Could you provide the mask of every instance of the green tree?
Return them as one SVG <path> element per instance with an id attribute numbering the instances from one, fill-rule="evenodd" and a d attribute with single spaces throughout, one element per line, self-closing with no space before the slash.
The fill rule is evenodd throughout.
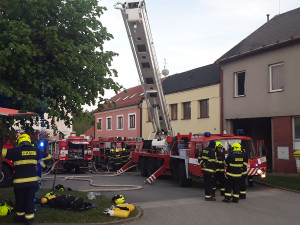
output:
<path id="1" fill-rule="evenodd" d="M 117 76 L 117 71 L 110 67 L 113 59 L 117 54 L 111 51 L 104 51 L 104 42 L 112 39 L 113 37 L 102 24 L 100 20 L 106 8 L 97 5 L 97 0 L 0 0 L 0 95 L 10 99 L 7 107 L 32 111 L 42 114 L 47 112 L 50 117 L 59 120 L 64 120 L 66 125 L 73 123 L 70 116 L 81 112 L 83 104 L 94 105 L 98 101 L 98 108 L 108 100 L 104 98 L 105 90 L 113 89 L 116 93 L 123 87 L 112 79 Z"/>
<path id="2" fill-rule="evenodd" d="M 77 132 L 75 133 L 78 135 L 82 134 L 87 131 L 87 130 L 93 126 L 94 126 L 95 120 L 95 119 L 91 112 L 85 111 L 77 115 L 73 116 L 73 130 Z"/>

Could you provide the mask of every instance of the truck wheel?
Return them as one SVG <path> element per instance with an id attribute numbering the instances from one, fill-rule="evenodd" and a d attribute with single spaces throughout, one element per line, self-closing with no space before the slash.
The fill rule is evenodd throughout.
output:
<path id="1" fill-rule="evenodd" d="M 156 158 L 149 158 L 147 164 L 147 170 L 148 176 L 150 176 L 158 169 L 157 166 L 157 162 Z"/>
<path id="2" fill-rule="evenodd" d="M 179 183 L 180 187 L 191 187 L 192 185 L 192 179 L 187 179 L 186 177 L 186 173 L 185 166 L 184 162 L 180 162 L 179 165 Z"/>
<path id="3" fill-rule="evenodd" d="M 148 177 L 148 173 L 147 168 L 148 161 L 146 157 L 142 157 L 141 159 L 140 157 L 139 165 L 139 169 L 141 173 L 142 176 L 144 177 Z"/>
<path id="4" fill-rule="evenodd" d="M 13 173 L 12 169 L 8 166 L 9 165 L 3 164 L 2 169 L 2 176 L 0 174 L 0 179 L 2 180 L 0 184 L 0 188 L 2 188 L 11 187 L 13 184 Z M 5 177 L 2 177 L 3 175 Z"/>

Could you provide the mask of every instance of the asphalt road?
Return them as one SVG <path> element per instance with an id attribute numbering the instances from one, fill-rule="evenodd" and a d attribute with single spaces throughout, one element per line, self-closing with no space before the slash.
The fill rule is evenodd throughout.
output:
<path id="1" fill-rule="evenodd" d="M 192 188 L 181 188 L 168 176 L 163 176 L 155 181 L 151 184 L 144 184 L 145 178 L 136 173 L 131 173 L 113 177 L 107 177 L 96 174 L 75 175 L 71 174 L 58 175 L 55 184 L 62 184 L 75 190 L 96 191 L 100 189 L 114 189 L 119 187 L 91 187 L 88 181 L 71 180 L 65 179 L 72 177 L 85 177 L 86 180 L 90 180 L 97 185 L 139 185 L 143 188 L 139 190 L 123 191 L 100 191 L 104 196 L 111 197 L 116 194 L 121 194 L 125 196 L 126 201 L 140 207 L 143 211 L 142 217 L 136 220 L 124 223 L 130 225 L 191 225 L 195 224 L 200 225 L 216 225 L 220 224 L 225 225 L 261 225 L 300 225 L 300 194 L 273 188 L 257 184 L 253 187 L 247 189 L 247 200 L 240 200 L 239 204 L 233 203 L 222 203 L 223 197 L 217 192 L 217 202 L 208 202 L 204 201 L 203 179 L 194 180 Z M 51 188 L 53 184 L 53 175 L 48 175 L 43 177 L 42 186 Z"/>

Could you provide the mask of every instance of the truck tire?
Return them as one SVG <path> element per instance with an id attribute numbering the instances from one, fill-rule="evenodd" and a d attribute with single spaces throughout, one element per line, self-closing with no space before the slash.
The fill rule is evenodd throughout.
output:
<path id="1" fill-rule="evenodd" d="M 139 163 L 139 169 L 141 173 L 142 176 L 144 177 L 148 177 L 148 173 L 147 168 L 148 161 L 146 157 L 141 157 Z"/>
<path id="2" fill-rule="evenodd" d="M 158 169 L 157 166 L 157 159 L 155 158 L 149 158 L 147 164 L 147 170 L 148 176 L 150 176 Z"/>
<path id="3" fill-rule="evenodd" d="M 191 187 L 192 185 L 192 179 L 187 179 L 186 177 L 186 173 L 185 166 L 184 162 L 180 162 L 179 165 L 179 177 L 178 175 L 179 183 L 180 187 Z"/>
<path id="4" fill-rule="evenodd" d="M 2 180 L 0 184 L 0 188 L 4 188 L 13 186 L 13 174 L 12 167 L 11 169 L 8 165 L 4 164 L 3 164 L 2 169 L 2 173 L 3 173 L 2 175 L 4 175 L 3 180 L 1 174 L 0 177 Z"/>
<path id="5" fill-rule="evenodd" d="M 169 145 L 170 150 L 173 151 L 178 151 L 178 140 L 176 139 L 178 139 L 176 135 L 171 141 Z"/>

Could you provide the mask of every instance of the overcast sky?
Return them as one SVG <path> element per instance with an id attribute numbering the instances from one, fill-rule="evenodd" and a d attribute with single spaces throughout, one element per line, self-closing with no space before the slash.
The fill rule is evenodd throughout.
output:
<path id="1" fill-rule="evenodd" d="M 186 71 L 213 63 L 217 59 L 265 23 L 268 20 L 266 14 L 270 14 L 270 19 L 277 15 L 291 10 L 300 7 L 300 0 L 180 0 L 146 0 L 146 6 L 158 62 L 161 71 L 164 67 L 164 58 L 167 63 L 166 68 L 170 71 L 170 75 Z M 105 50 L 112 50 L 120 55 L 114 59 L 112 67 L 118 71 L 119 75 L 115 80 L 126 88 L 130 88 L 140 84 L 136 68 L 120 10 L 116 10 L 113 6 L 118 0 L 99 0 L 99 4 L 107 7 L 107 10 L 100 19 L 103 24 L 114 37 L 114 39 L 104 44 Z M 109 98 L 115 95 L 109 90 L 104 96 Z"/>

